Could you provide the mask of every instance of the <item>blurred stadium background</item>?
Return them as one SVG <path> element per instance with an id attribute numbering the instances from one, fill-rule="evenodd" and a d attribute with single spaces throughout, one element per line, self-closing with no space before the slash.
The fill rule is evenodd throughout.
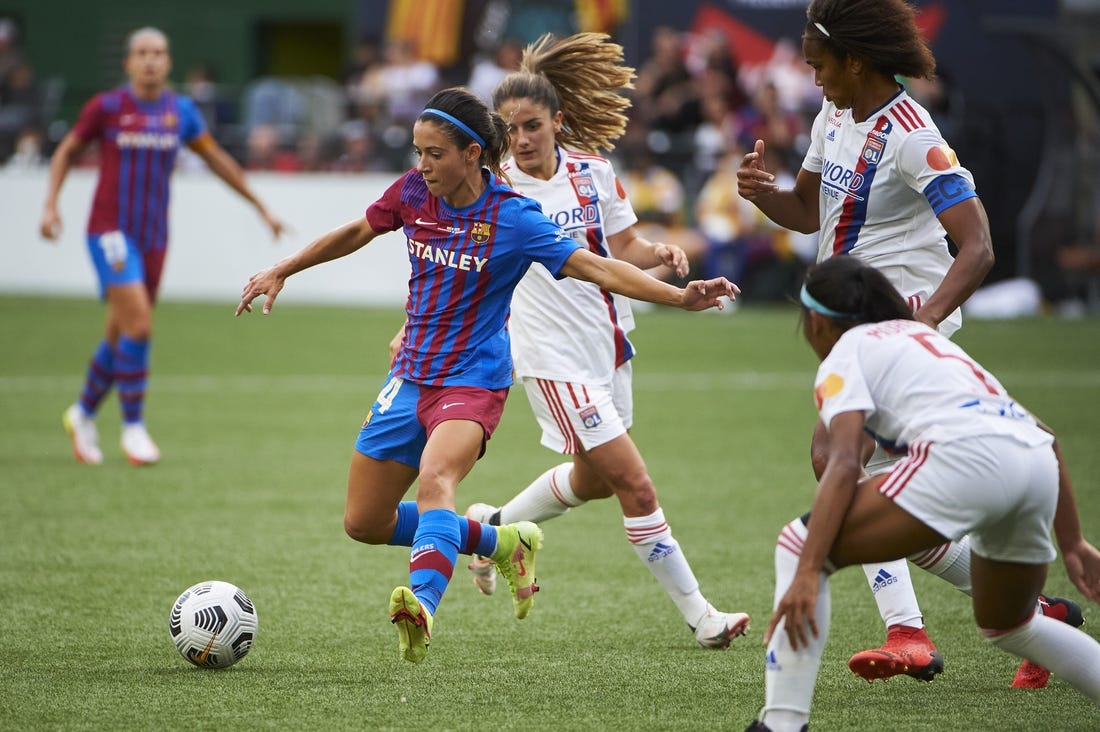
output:
<path id="1" fill-rule="evenodd" d="M 798 170 L 807 130 L 821 97 L 800 57 L 797 39 L 804 21 L 805 0 L 314 0 L 262 0 L 171 2 L 4 0 L 0 3 L 0 160 L 8 171 L 0 177 L 6 242 L 30 250 L 44 187 L 44 162 L 90 95 L 122 82 L 121 64 L 127 33 L 143 25 L 159 26 L 171 37 L 175 86 L 196 98 L 218 140 L 255 174 L 261 191 L 286 190 L 289 204 L 316 190 L 356 190 L 337 218 L 284 213 L 302 239 L 355 215 L 372 199 L 362 185 L 378 173 L 387 181 L 409 163 L 409 122 L 434 88 L 464 83 L 485 94 L 518 57 L 518 49 L 544 32 L 606 31 L 625 46 L 628 61 L 640 70 L 630 129 L 614 155 L 640 216 L 665 238 L 683 242 L 695 256 L 695 273 L 717 270 L 735 276 L 757 300 L 778 299 L 790 291 L 814 245 L 769 227 L 740 206 L 723 170 L 758 135 L 769 140 L 770 164 Z M 918 0 L 920 22 L 940 62 L 936 83 L 910 82 L 910 91 L 926 104 L 964 164 L 973 171 L 990 218 L 998 260 L 987 282 L 1023 284 L 1014 309 L 1077 315 L 1100 311 L 1097 220 L 1100 183 L 1097 111 L 1100 107 L 1100 3 L 1096 0 Z M 47 260 L 0 278 L 0 291 L 49 291 L 49 274 L 67 266 Z M 79 242 L 88 199 L 86 192 L 66 191 L 68 234 Z M 90 275 L 70 249 L 72 294 L 89 291 Z M 174 230 L 177 245 L 208 240 L 213 234 Z M 337 182 L 306 187 L 296 174 L 337 176 Z M 169 299 L 191 291 L 177 261 L 179 286 L 164 291 Z M 195 210 L 177 199 L 175 227 Z M 180 168 L 201 177 L 200 163 L 184 158 Z M 235 204 L 219 206 L 232 223 Z M 257 236 L 229 228 L 220 235 Z"/>
<path id="2" fill-rule="evenodd" d="M 768 138 L 771 162 L 797 169 L 808 121 L 821 102 L 798 52 L 803 0 L 237 0 L 226 2 L 0 0 L 0 341 L 8 345 L 0 365 L 0 637 L 0 729 L 15 729 L 742 729 L 763 700 L 760 638 L 771 606 L 772 558 L 777 528 L 808 506 L 813 487 L 805 458 L 814 411 L 808 390 L 816 361 L 795 330 L 795 308 L 749 308 L 789 293 L 813 244 L 770 228 L 739 205 L 722 167 L 755 135 Z M 408 118 L 438 85 L 488 87 L 539 33 L 607 30 L 641 71 L 630 130 L 615 156 L 638 213 L 663 236 L 698 244 L 693 274 L 717 269 L 743 282 L 746 304 L 734 317 L 686 314 L 658 307 L 636 330 L 635 433 L 680 538 L 712 600 L 753 614 L 753 634 L 729 654 L 702 654 L 621 538 L 618 507 L 606 500 L 553 524 L 536 615 L 514 624 L 506 598 L 480 598 L 463 576 L 451 593 L 431 663 L 413 668 L 397 659 L 381 602 L 406 570 L 407 549 L 355 546 L 339 529 L 350 442 L 386 369 L 388 339 L 401 322 L 408 264 L 397 233 L 340 264 L 296 275 L 274 319 L 230 317 L 247 275 L 361 212 L 409 161 Z M 1100 413 L 1100 292 L 1097 269 L 1099 3 L 1049 0 L 920 0 L 920 19 L 940 62 L 940 83 L 913 86 L 975 177 L 990 218 L 999 261 L 988 282 L 1011 287 L 1001 313 L 1035 293 L 1029 312 L 1091 317 L 1078 321 L 1049 317 L 967 325 L 957 339 L 1062 435 L 1087 537 L 1100 533 Z M 58 247 L 41 243 L 36 232 L 46 187 L 45 161 L 90 95 L 120 83 L 124 38 L 145 24 L 162 28 L 171 38 L 176 86 L 198 99 L 216 136 L 249 170 L 254 189 L 294 228 L 289 240 L 274 248 L 256 215 L 194 161 L 183 158 L 173 186 L 172 250 L 163 288 L 150 407 L 166 459 L 152 471 L 131 469 L 113 448 L 100 471 L 74 463 L 58 421 L 102 323 L 83 235 L 95 173 L 93 156 L 69 176 L 60 204 L 67 229 Z M 937 684 L 866 684 L 844 669 L 849 653 L 880 642 L 881 624 L 859 571 L 833 578 L 835 623 L 815 704 L 815 726 L 849 730 L 872 718 L 906 730 L 1100 729 L 1100 711 L 1059 680 L 1035 695 L 1007 689 L 1017 663 L 978 638 L 965 600 L 923 572 L 913 577 L 950 670 Z M 192 673 L 167 640 L 166 615 L 180 589 L 215 576 L 246 588 L 263 618 L 258 648 L 228 675 Z M 500 502 L 556 459 L 541 446 L 525 399 L 512 397 L 489 454 L 463 488 L 462 500 Z M 1080 599 L 1057 562 L 1048 591 Z M 107 445 L 117 435 L 118 410 L 107 408 L 101 424 Z M 297 299 L 384 307 L 285 307 Z M 1096 636 L 1095 606 L 1084 629 Z"/>

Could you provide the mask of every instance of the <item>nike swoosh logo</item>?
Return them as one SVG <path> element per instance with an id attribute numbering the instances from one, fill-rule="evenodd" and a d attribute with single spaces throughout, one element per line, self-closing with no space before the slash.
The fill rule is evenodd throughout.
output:
<path id="1" fill-rule="evenodd" d="M 438 231 L 444 233 L 456 235 L 460 235 L 465 233 L 466 229 L 460 229 L 450 226 L 444 226 L 437 222 L 425 221 L 418 217 L 415 222 L 418 225 L 427 228 L 434 228 Z"/>
<path id="2" fill-rule="evenodd" d="M 213 644 L 217 638 L 217 634 L 214 634 L 208 642 L 206 646 L 200 654 L 195 659 L 197 664 L 203 664 L 209 655 Z"/>
<path id="3" fill-rule="evenodd" d="M 444 404 L 441 406 L 441 410 L 445 410 L 451 407 L 464 405 L 465 404 L 460 402 L 458 403 L 448 403 Z"/>

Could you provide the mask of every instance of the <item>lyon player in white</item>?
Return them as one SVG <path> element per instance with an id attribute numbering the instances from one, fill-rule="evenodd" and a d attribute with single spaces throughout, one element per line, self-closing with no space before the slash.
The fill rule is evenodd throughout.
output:
<path id="1" fill-rule="evenodd" d="M 785 525 L 777 540 L 775 610 L 766 633 L 766 703 L 750 731 L 795 732 L 807 729 L 815 683 L 831 620 L 828 574 L 854 563 L 911 556 L 968 537 L 974 618 L 983 636 L 1000 649 L 1044 665 L 1095 703 L 1100 704 L 1100 644 L 1087 633 L 1040 613 L 1039 602 L 1049 563 L 1058 556 L 1050 537 L 1052 527 L 1070 579 L 1087 598 L 1100 603 L 1100 552 L 1083 538 L 1069 476 L 1053 433 L 1011 397 L 997 379 L 944 336 L 914 318 L 910 307 L 881 272 L 853 257 L 832 257 L 810 269 L 801 292 L 803 334 L 821 361 L 813 395 L 833 445 L 810 513 Z M 904 457 L 885 472 L 869 478 L 863 471 L 863 441 L 867 432 Z M 907 718 L 895 708 L 889 718 Z M 867 725 L 883 726 L 881 716 Z"/>
<path id="2" fill-rule="evenodd" d="M 719 612 L 708 602 L 663 513 L 645 464 L 628 431 L 632 422 L 631 359 L 635 352 L 627 336 L 634 324 L 628 301 L 576 279 L 555 280 L 544 267 L 532 266 L 514 293 L 509 324 L 516 380 L 522 383 L 543 432 L 542 445 L 573 458 L 547 471 L 500 508 L 474 503 L 467 515 L 496 525 L 522 518 L 542 522 L 590 500 L 615 497 L 620 501 L 627 539 L 638 556 L 668 594 L 703 648 L 725 648 L 749 626 L 748 614 Z M 504 166 L 516 189 L 539 201 L 545 213 L 585 247 L 602 256 L 623 259 L 645 269 L 665 264 L 684 276 L 688 261 L 680 247 L 647 241 L 635 233 L 636 216 L 610 163 L 596 151 L 611 148 L 627 122 L 622 112 L 629 103 L 619 92 L 630 85 L 634 70 L 621 65 L 622 49 L 601 34 L 578 34 L 555 42 L 547 35 L 525 50 L 521 69 L 505 78 L 494 92 L 494 106 L 509 125 L 512 158 Z M 492 566 L 474 563 L 475 578 L 482 591 L 492 591 Z"/>
<path id="3" fill-rule="evenodd" d="M 932 78 L 936 61 L 917 27 L 912 6 L 900 0 L 870 3 L 856 0 L 814 0 L 807 9 L 803 54 L 825 96 L 822 108 L 813 125 L 810 145 L 792 190 L 779 190 L 764 164 L 764 142 L 759 140 L 738 171 L 739 193 L 781 226 L 804 232 L 819 232 L 819 260 L 848 254 L 882 271 L 908 302 L 918 320 L 949 336 L 961 326 L 960 306 L 976 290 L 992 266 L 994 258 L 986 213 L 975 191 L 973 177 L 958 161 L 925 109 L 905 92 L 895 76 Z M 903 674 L 928 681 L 944 669 L 944 661 L 927 633 L 905 560 L 865 565 L 864 570 L 888 632 L 884 646 L 854 654 L 848 663 L 852 671 L 869 680 Z M 912 558 L 914 563 L 969 593 L 969 544 L 965 538 Z M 820 479 L 830 453 L 830 440 L 822 422 L 816 423 L 811 450 L 814 473 Z M 1026 661 L 1018 670 L 1013 687 L 1045 687 L 1049 672 Z M 1060 598 L 1046 598 L 1050 615 L 1073 623 L 1081 616 L 1079 607 Z M 869 439 L 865 443 L 870 475 L 890 468 L 892 459 Z M 958 248 L 953 258 L 946 237 Z"/>

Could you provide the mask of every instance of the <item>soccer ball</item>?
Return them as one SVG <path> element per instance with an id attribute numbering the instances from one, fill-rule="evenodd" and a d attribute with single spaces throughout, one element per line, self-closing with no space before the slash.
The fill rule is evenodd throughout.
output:
<path id="1" fill-rule="evenodd" d="M 230 583 L 221 581 L 206 581 L 194 585 L 183 592 L 175 602 L 169 615 L 169 632 L 176 649 L 189 662 L 202 668 L 226 668 L 241 660 L 250 650 L 258 631 L 258 617 L 253 603 L 241 589 Z"/>

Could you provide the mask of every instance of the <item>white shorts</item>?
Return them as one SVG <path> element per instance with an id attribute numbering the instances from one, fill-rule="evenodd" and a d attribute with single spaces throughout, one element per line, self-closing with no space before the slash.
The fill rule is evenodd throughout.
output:
<path id="1" fill-rule="evenodd" d="M 910 445 L 908 455 L 894 466 L 878 489 L 904 510 L 941 534 L 954 540 L 970 534 L 972 551 L 982 557 L 997 561 L 1044 564 L 1056 558 L 1051 533 L 1058 495 L 1058 462 L 1049 443 L 1032 447 L 1006 436 L 980 436 L 943 443 L 922 442 Z"/>
<path id="2" fill-rule="evenodd" d="M 616 370 L 611 384 L 598 386 L 528 377 L 522 379 L 531 407 L 542 430 L 541 444 L 561 454 L 578 454 L 582 449 L 590 450 L 625 434 L 632 424 L 632 364 L 628 361 Z"/>

